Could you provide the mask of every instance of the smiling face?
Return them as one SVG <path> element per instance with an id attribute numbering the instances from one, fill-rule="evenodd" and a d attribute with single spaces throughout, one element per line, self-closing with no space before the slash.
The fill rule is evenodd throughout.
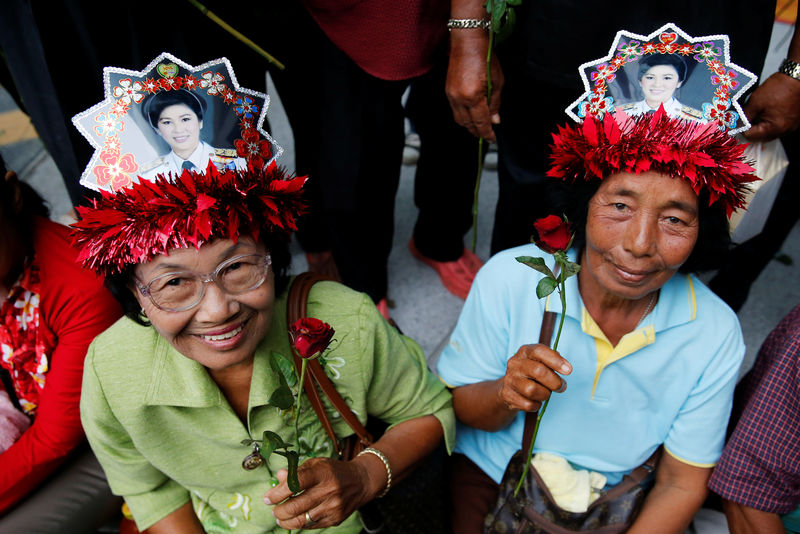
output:
<path id="1" fill-rule="evenodd" d="M 672 98 L 676 89 L 682 86 L 677 70 L 672 65 L 655 65 L 646 71 L 640 80 L 640 85 L 644 94 L 645 101 L 650 108 L 657 109 L 659 105 L 668 101 Z"/>
<path id="2" fill-rule="evenodd" d="M 176 104 L 167 107 L 160 113 L 157 123 L 157 131 L 179 157 L 187 159 L 197 147 L 199 143 L 199 135 L 204 123 L 199 120 L 195 112 L 185 104 Z"/>
<path id="3" fill-rule="evenodd" d="M 135 287 L 131 289 L 155 329 L 177 350 L 186 357 L 196 361 L 212 371 L 223 371 L 251 364 L 256 348 L 268 331 L 274 305 L 274 279 L 271 268 L 265 282 L 254 290 L 232 296 L 222 291 L 216 283 L 206 283 L 204 296 L 197 306 L 181 312 L 167 312 L 159 309 Z M 135 277 L 145 286 L 155 277 L 171 272 L 186 271 L 203 274 L 212 273 L 221 262 L 243 254 L 262 254 L 266 252 L 263 246 L 254 242 L 251 238 L 243 237 L 236 243 L 230 240 L 218 240 L 202 246 L 199 250 L 192 248 L 173 250 L 168 256 L 160 255 L 149 262 L 136 266 Z"/>
<path id="4" fill-rule="evenodd" d="M 663 286 L 689 257 L 697 241 L 699 226 L 697 195 L 685 181 L 651 171 L 637 175 L 621 173 L 608 176 L 590 201 L 586 227 L 586 245 L 581 262 L 583 267 L 579 274 L 582 295 L 604 298 L 640 299 Z"/>

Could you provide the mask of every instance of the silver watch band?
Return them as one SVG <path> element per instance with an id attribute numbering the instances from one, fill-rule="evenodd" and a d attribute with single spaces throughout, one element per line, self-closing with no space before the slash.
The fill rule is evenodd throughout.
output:
<path id="1" fill-rule="evenodd" d="M 491 22 L 489 19 L 450 19 L 447 24 L 448 30 L 459 29 L 470 29 L 474 28 L 489 29 Z"/>
<path id="2" fill-rule="evenodd" d="M 800 81 L 800 63 L 791 60 L 786 57 L 781 64 L 778 71 Z"/>

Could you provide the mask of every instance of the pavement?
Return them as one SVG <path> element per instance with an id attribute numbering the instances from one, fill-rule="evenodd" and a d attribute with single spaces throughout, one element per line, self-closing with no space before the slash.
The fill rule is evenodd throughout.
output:
<path id="1" fill-rule="evenodd" d="M 411 256 L 407 248 L 417 213 L 413 200 L 414 165 L 403 165 L 396 205 L 395 232 L 389 266 L 389 297 L 393 305 L 389 312 L 404 332 L 419 342 L 432 364 L 437 358 L 457 320 L 463 301 L 445 290 L 435 272 Z M 748 353 L 741 374 L 750 367 L 760 345 L 770 331 L 800 300 L 800 224 L 797 224 L 787 239 L 781 251 L 789 263 L 772 260 L 753 284 L 749 298 L 739 313 Z M 10 168 L 16 170 L 22 179 L 32 184 L 50 204 L 53 219 L 69 223 L 71 206 L 61 175 L 39 140 L 26 115 L 20 111 L 4 89 L 0 88 L 0 152 Z M 490 236 L 497 193 L 497 173 L 492 170 L 484 170 L 479 199 L 479 213 L 477 225 L 477 254 L 484 260 L 488 258 Z M 271 125 L 271 134 L 286 150 L 280 162 L 290 169 L 294 167 L 294 150 L 291 132 L 278 96 L 274 94 L 267 114 Z M 724 521 L 710 512 L 695 524 L 704 526 L 697 531 L 711 534 L 727 532 Z M 304 254 L 294 242 L 292 272 L 301 273 L 307 266 Z M 776 43 L 780 44 L 783 34 L 777 34 Z M 465 237 L 465 243 L 470 244 L 471 234 Z M 777 47 L 774 55 L 782 55 Z"/>

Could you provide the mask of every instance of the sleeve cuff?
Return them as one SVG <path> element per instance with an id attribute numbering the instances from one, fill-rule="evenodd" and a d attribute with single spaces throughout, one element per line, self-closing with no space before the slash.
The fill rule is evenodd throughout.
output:
<path id="1" fill-rule="evenodd" d="M 679 461 L 688 465 L 700 468 L 713 468 L 716 464 L 716 462 L 706 463 L 696 462 L 688 460 L 677 455 L 670 450 L 665 446 L 662 448 L 674 458 Z"/>
<path id="2" fill-rule="evenodd" d="M 123 495 L 124 499 L 133 515 L 139 530 L 143 531 L 179 508 L 191 500 L 189 492 L 173 480 L 169 480 L 160 487 L 147 493 L 136 495 Z"/>

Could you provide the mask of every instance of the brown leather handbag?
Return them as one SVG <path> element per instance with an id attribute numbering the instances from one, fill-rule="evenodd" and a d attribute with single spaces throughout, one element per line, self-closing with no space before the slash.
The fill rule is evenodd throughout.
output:
<path id="1" fill-rule="evenodd" d="M 374 500 L 358 509 L 365 531 L 369 534 L 446 534 L 446 518 L 444 470 L 445 454 L 444 446 L 440 445 L 425 461 L 403 480 L 393 486 L 385 496 Z M 303 387 L 311 405 L 326 432 L 334 444 L 339 460 L 351 460 L 363 449 L 372 445 L 374 435 L 381 435 L 387 426 L 378 419 L 369 417 L 365 428 L 348 406 L 324 371 L 322 366 L 317 359 L 308 361 Z M 287 324 L 291 325 L 298 319 L 306 316 L 308 293 L 315 282 L 332 279 L 313 273 L 306 272 L 297 276 L 290 287 L 287 302 Z M 325 395 L 354 433 L 342 439 L 338 438 L 322 403 L 320 392 Z M 293 349 L 295 366 L 299 377 L 302 361 Z"/>
<path id="2" fill-rule="evenodd" d="M 484 534 L 615 534 L 625 532 L 631 525 L 638 514 L 646 496 L 654 481 L 654 473 L 661 451 L 659 447 L 644 464 L 635 469 L 620 482 L 591 504 L 586 512 L 576 513 L 563 510 L 557 504 L 532 464 L 519 493 L 515 498 L 514 491 L 522 475 L 536 420 L 536 412 L 530 412 L 526 414 L 522 446 L 511 458 L 501 481 L 499 496 L 494 510 L 487 515 L 484 525 Z M 545 312 L 539 342 L 549 345 L 555 320 L 555 312 Z"/>

